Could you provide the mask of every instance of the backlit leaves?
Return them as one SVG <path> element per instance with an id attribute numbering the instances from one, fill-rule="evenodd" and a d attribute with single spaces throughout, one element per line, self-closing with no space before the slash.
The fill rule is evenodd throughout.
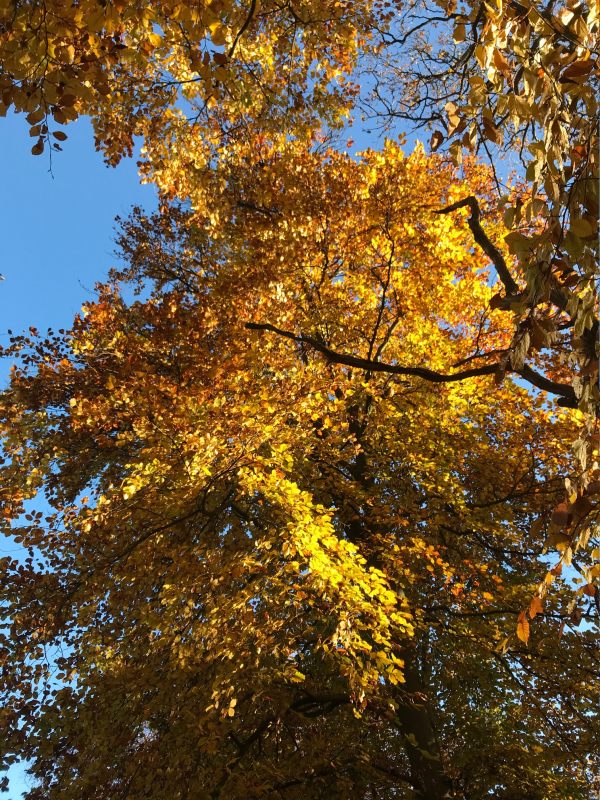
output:
<path id="1" fill-rule="evenodd" d="M 316 126 L 319 114 L 333 123 L 349 104 L 344 78 L 354 67 L 358 47 L 364 47 L 372 26 L 384 24 L 391 13 L 384 3 L 303 2 L 301 10 L 280 3 L 211 2 L 192 3 L 161 0 L 154 2 L 85 2 L 71 5 L 55 0 L 41 4 L 29 1 L 0 4 L 0 114 L 5 115 L 9 109 L 25 113 L 31 126 L 45 120 L 47 131 L 88 114 L 95 122 L 97 141 L 111 164 L 131 152 L 134 134 L 160 139 L 162 130 L 170 127 L 174 109 L 184 107 L 202 120 L 207 147 L 221 124 L 233 128 L 251 116 L 282 120 L 302 132 Z"/>
<path id="2" fill-rule="evenodd" d="M 483 200 L 485 232 L 497 242 L 504 229 L 492 199 L 490 172 L 467 157 L 462 175 L 443 156 L 427 156 L 420 145 L 407 157 L 396 142 L 356 158 L 282 138 L 232 146 L 219 173 L 179 174 L 192 202 L 167 204 L 151 217 L 138 209 L 121 227 L 123 266 L 84 308 L 69 332 L 14 337 L 5 353 L 16 361 L 10 388 L 1 396 L 3 516 L 24 556 L 0 561 L 7 626 L 1 632 L 4 760 L 28 759 L 38 784 L 30 798 L 157 800 L 188 797 L 259 798 L 276 796 L 283 784 L 303 798 L 404 796 L 459 780 L 470 797 L 496 792 L 498 763 L 509 765 L 502 779 L 513 796 L 542 788 L 548 798 L 582 794 L 588 776 L 578 765 L 597 738 L 597 682 L 593 641 L 598 580 L 595 503 L 573 488 L 564 499 L 564 484 L 580 414 L 526 390 L 511 372 L 508 350 L 516 350 L 512 315 L 492 298 L 506 295 L 481 249 L 474 248 L 465 205 L 440 215 L 440 207 L 475 195 Z M 539 344 L 525 363 L 560 381 L 563 367 L 543 338 L 561 335 L 536 319 L 526 333 Z M 27 500 L 44 494 L 49 512 L 24 515 Z M 568 552 L 585 577 L 575 592 L 569 583 Z M 462 380 L 442 379 L 474 365 L 493 365 Z"/>

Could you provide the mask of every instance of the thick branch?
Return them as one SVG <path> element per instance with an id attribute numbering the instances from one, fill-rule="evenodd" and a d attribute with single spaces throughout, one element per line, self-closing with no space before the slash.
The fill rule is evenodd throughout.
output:
<path id="1" fill-rule="evenodd" d="M 516 369 L 496 363 L 448 374 L 434 371 L 425 367 L 411 367 L 381 362 L 336 352 L 317 339 L 309 336 L 297 335 L 268 323 L 256 323 L 248 322 L 245 326 L 249 330 L 269 331 L 302 345 L 308 345 L 325 356 L 330 362 L 358 368 L 367 371 L 420 377 L 432 383 L 446 383 L 460 381 L 473 377 L 496 374 L 505 371 L 517 374 L 524 380 L 537 388 L 560 397 L 558 405 L 574 408 L 578 407 L 574 389 L 569 385 L 557 383 L 536 372 L 528 366 Z"/>
<path id="2" fill-rule="evenodd" d="M 446 214 L 467 206 L 472 215 L 466 220 L 475 240 L 492 262 L 505 288 L 507 295 L 517 295 L 520 289 L 512 277 L 502 253 L 491 241 L 483 229 L 480 222 L 481 212 L 477 199 L 472 195 L 443 208 L 433 212 L 439 214 Z"/>
<path id="3" fill-rule="evenodd" d="M 469 196 L 446 207 L 432 212 L 438 214 L 446 214 L 466 206 L 470 209 L 471 215 L 467 220 L 475 241 L 483 250 L 492 262 L 505 288 L 507 297 L 519 295 L 519 290 L 518 286 L 512 277 L 502 253 L 491 241 L 481 226 L 481 211 L 476 197 Z M 550 289 L 550 301 L 561 310 L 566 309 L 568 298 L 561 288 L 553 284 Z M 510 310 L 510 304 L 498 306 Z"/>
<path id="4" fill-rule="evenodd" d="M 577 401 L 575 393 L 571 386 L 557 383 L 538 373 L 525 364 L 520 370 L 514 370 L 518 374 L 527 382 L 543 391 L 563 397 L 566 402 L 560 402 L 561 406 L 577 408 Z"/>
<path id="5" fill-rule="evenodd" d="M 345 693 L 327 693 L 320 695 L 312 695 L 307 692 L 305 696 L 291 704 L 290 709 L 291 710 L 310 718 L 326 715 L 339 706 L 349 704 L 351 700 L 349 695 Z"/>
<path id="6" fill-rule="evenodd" d="M 429 699 L 424 685 L 422 672 L 419 666 L 416 651 L 414 646 L 403 651 L 405 682 L 402 687 L 394 721 L 404 737 L 404 747 L 410 766 L 410 782 L 414 790 L 415 797 L 421 800 L 438 800 L 453 797 L 452 782 L 446 773 L 443 761 L 437 733 L 434 726 Z"/>
<path id="7" fill-rule="evenodd" d="M 448 374 L 439 373 L 424 367 L 408 367 L 391 364 L 336 352 L 317 339 L 312 337 L 294 334 L 267 323 L 249 323 L 244 326 L 248 329 L 262 331 L 268 331 L 301 344 L 307 345 L 326 356 L 329 361 L 373 372 L 382 372 L 400 375 L 413 375 L 435 383 L 442 383 L 459 381 L 471 377 L 494 374 L 498 369 L 497 364 L 483 366 L 456 373 Z"/>

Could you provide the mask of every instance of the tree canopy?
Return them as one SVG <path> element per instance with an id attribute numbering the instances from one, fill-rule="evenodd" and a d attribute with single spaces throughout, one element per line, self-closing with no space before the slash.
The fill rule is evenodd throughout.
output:
<path id="1" fill-rule="evenodd" d="M 245 160 L 229 187 L 216 224 L 199 226 L 192 211 L 176 204 L 149 218 L 140 209 L 122 225 L 121 243 L 128 265 L 87 305 L 69 333 L 14 338 L 11 351 L 22 359 L 2 400 L 4 513 L 30 557 L 24 563 L 3 559 L 3 604 L 11 621 L 2 634 L 5 754 L 29 759 L 38 784 L 30 798 L 413 797 L 589 798 L 598 730 L 597 583 L 600 570 L 587 551 L 576 558 L 587 579 L 576 591 L 561 571 L 571 531 L 584 527 L 592 505 L 578 499 L 569 534 L 554 507 L 563 498 L 576 412 L 551 407 L 508 375 L 499 386 L 478 365 L 511 345 L 511 319 L 489 303 L 499 288 L 482 252 L 471 247 L 471 232 L 454 215 L 434 213 L 456 197 L 491 194 L 490 170 L 468 163 L 461 178 L 447 159 L 417 150 L 407 158 L 395 143 L 359 159 L 288 143 Z M 27 500 L 43 491 L 52 511 L 22 517 Z M 127 304 L 119 287 L 123 281 L 143 294 Z M 420 365 L 439 375 L 451 363 L 458 372 L 433 382 Z M 502 231 L 501 219 L 488 218 L 490 234 Z"/>
<path id="2" fill-rule="evenodd" d="M 501 266 L 502 241 L 488 240 L 487 254 L 501 271 L 504 287 L 495 302 L 513 317 L 512 361 L 526 363 L 542 337 L 544 348 L 556 345 L 556 327 L 568 326 L 569 337 L 558 337 L 577 405 L 595 417 L 598 405 L 596 270 L 598 259 L 598 58 L 599 2 L 540 2 L 428 0 L 291 1 L 133 2 L 87 0 L 69 5 L 59 0 L 5 0 L 0 7 L 0 114 L 11 108 L 27 115 L 35 155 L 62 144 L 67 134 L 56 126 L 88 114 L 95 124 L 97 145 L 111 164 L 132 151 L 134 136 L 143 136 L 141 175 L 156 184 L 163 198 L 190 202 L 200 219 L 208 215 L 213 192 L 222 190 L 214 170 L 224 170 L 241 142 L 244 149 L 255 138 L 275 144 L 281 135 L 305 142 L 337 134 L 350 116 L 371 115 L 383 125 L 407 124 L 430 130 L 432 149 L 447 147 L 457 165 L 468 152 L 486 155 L 495 171 L 496 203 L 504 214 L 508 247 L 517 260 L 518 275 L 508 276 Z M 506 186 L 505 169 L 518 166 L 519 182 Z M 589 485 L 585 458 L 580 458 L 580 485 Z M 479 225 L 479 213 L 473 210 L 472 223 Z M 589 456 L 589 429 L 584 436 Z"/>
<path id="3" fill-rule="evenodd" d="M 67 331 L 15 335 L 2 353 L 14 361 L 10 387 L 0 395 L 3 524 L 28 556 L 0 559 L 3 625 L 0 629 L 1 764 L 27 760 L 35 780 L 29 800 L 340 798 L 589 800 L 598 789 L 600 568 L 597 304 L 599 2 L 344 2 L 153 2 L 0 0 L 0 113 L 23 112 L 38 156 L 61 147 L 66 123 L 87 114 L 108 164 L 116 164 L 143 136 L 140 171 L 160 192 L 160 208 L 153 216 L 138 208 L 119 225 L 120 265 Z M 391 134 L 383 145 L 352 157 L 340 146 L 361 115 Z M 407 148 L 393 126 L 409 123 L 427 131 L 428 144 Z"/>

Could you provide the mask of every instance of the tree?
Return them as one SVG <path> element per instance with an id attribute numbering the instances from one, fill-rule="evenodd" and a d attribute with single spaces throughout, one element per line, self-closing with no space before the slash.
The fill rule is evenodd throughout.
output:
<path id="1" fill-rule="evenodd" d="M 513 343 L 506 364 L 519 369 L 536 361 L 535 351 L 542 347 L 564 357 L 569 382 L 579 407 L 588 416 L 578 441 L 579 467 L 572 477 L 578 490 L 593 484 L 586 466 L 593 461 L 593 433 L 598 407 L 598 324 L 596 278 L 598 259 L 598 37 L 600 14 L 598 2 L 496 2 L 437 0 L 334 2 L 227 2 L 75 3 L 5 0 L 0 19 L 0 114 L 12 107 L 27 114 L 36 155 L 52 142 L 59 148 L 67 134 L 52 128 L 85 113 L 94 120 L 97 144 L 111 164 L 132 151 L 134 136 L 143 136 L 142 179 L 155 182 L 163 198 L 190 201 L 200 220 L 208 216 L 213 192 L 223 189 L 219 177 L 241 141 L 244 150 L 260 136 L 274 146 L 282 135 L 314 143 L 317 135 L 335 136 L 349 114 L 362 110 L 389 121 L 431 128 L 431 149 L 447 146 L 457 164 L 468 151 L 486 153 L 495 171 L 497 199 L 509 231 L 505 239 L 518 264 L 514 276 L 502 271 L 503 243 L 486 236 L 476 198 L 455 198 L 471 208 L 470 226 L 504 279 L 494 303 L 513 319 Z M 523 184 L 503 187 L 501 161 L 506 156 L 521 163 Z"/>
<path id="2" fill-rule="evenodd" d="M 560 505 L 579 413 L 527 388 L 514 365 L 497 384 L 498 362 L 511 346 L 514 329 L 504 310 L 491 304 L 498 282 L 462 220 L 466 209 L 435 213 L 466 196 L 491 197 L 491 172 L 468 159 L 462 178 L 447 159 L 417 149 L 408 159 L 394 142 L 357 160 L 288 140 L 272 146 L 264 140 L 229 162 L 206 218 L 175 202 L 150 218 L 140 210 L 123 223 L 120 243 L 127 263 L 65 333 L 14 338 L 8 353 L 22 358 L 2 399 L 4 516 L 30 557 L 23 563 L 3 558 L 2 600 L 9 622 L 1 634 L 4 759 L 28 758 L 38 785 L 29 792 L 30 800 L 140 798 L 485 798 L 590 798 L 597 769 L 594 755 L 598 738 L 597 550 L 573 552 L 580 531 L 592 537 L 593 502 L 581 494 Z M 563 400 L 565 366 L 540 350 L 531 369 Z M 52 510 L 22 518 L 28 499 L 44 494 Z M 502 220 L 489 211 L 485 236 L 501 242 Z M 586 578 L 576 590 L 569 579 L 574 566 Z M 119 286 L 141 293 L 127 304 Z"/>

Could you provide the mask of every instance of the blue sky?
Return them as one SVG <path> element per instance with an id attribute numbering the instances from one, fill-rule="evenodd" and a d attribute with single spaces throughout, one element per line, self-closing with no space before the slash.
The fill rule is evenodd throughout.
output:
<path id="1" fill-rule="evenodd" d="M 24 117 L 10 117 L 0 120 L 0 138 L 3 167 L 0 188 L 0 228 L 1 232 L 0 271 L 6 279 L 0 284 L 0 341 L 5 342 L 7 329 L 17 331 L 32 325 L 42 330 L 67 326 L 84 301 L 90 299 L 95 282 L 103 277 L 113 262 L 114 216 L 125 215 L 134 203 L 154 207 L 155 189 L 139 184 L 135 159 L 124 161 L 116 168 L 105 167 L 99 153 L 95 153 L 91 126 L 85 119 L 67 127 L 69 138 L 64 144 L 64 152 L 53 154 L 51 175 L 47 155 L 33 157 L 30 152 L 32 144 Z M 6 366 L 0 374 L 5 381 Z"/>
<path id="2" fill-rule="evenodd" d="M 80 121 L 67 127 L 69 138 L 64 144 L 64 152 L 53 154 L 51 174 L 47 155 L 31 156 L 32 141 L 28 135 L 28 126 L 23 117 L 8 117 L 0 121 L 0 158 L 3 164 L 0 188 L 0 272 L 6 279 L 0 283 L 0 342 L 6 345 L 10 328 L 16 333 L 31 326 L 40 329 L 68 327 L 83 303 L 92 297 L 94 284 L 103 277 L 114 262 L 114 216 L 125 216 L 135 203 L 152 209 L 156 204 L 154 188 L 139 184 L 135 159 L 125 161 L 115 169 L 106 167 L 94 149 L 92 129 L 88 121 Z M 23 767 L 11 769 L 8 800 L 19 800 L 26 786 Z M 0 362 L 0 381 L 6 386 L 9 364 Z"/>

